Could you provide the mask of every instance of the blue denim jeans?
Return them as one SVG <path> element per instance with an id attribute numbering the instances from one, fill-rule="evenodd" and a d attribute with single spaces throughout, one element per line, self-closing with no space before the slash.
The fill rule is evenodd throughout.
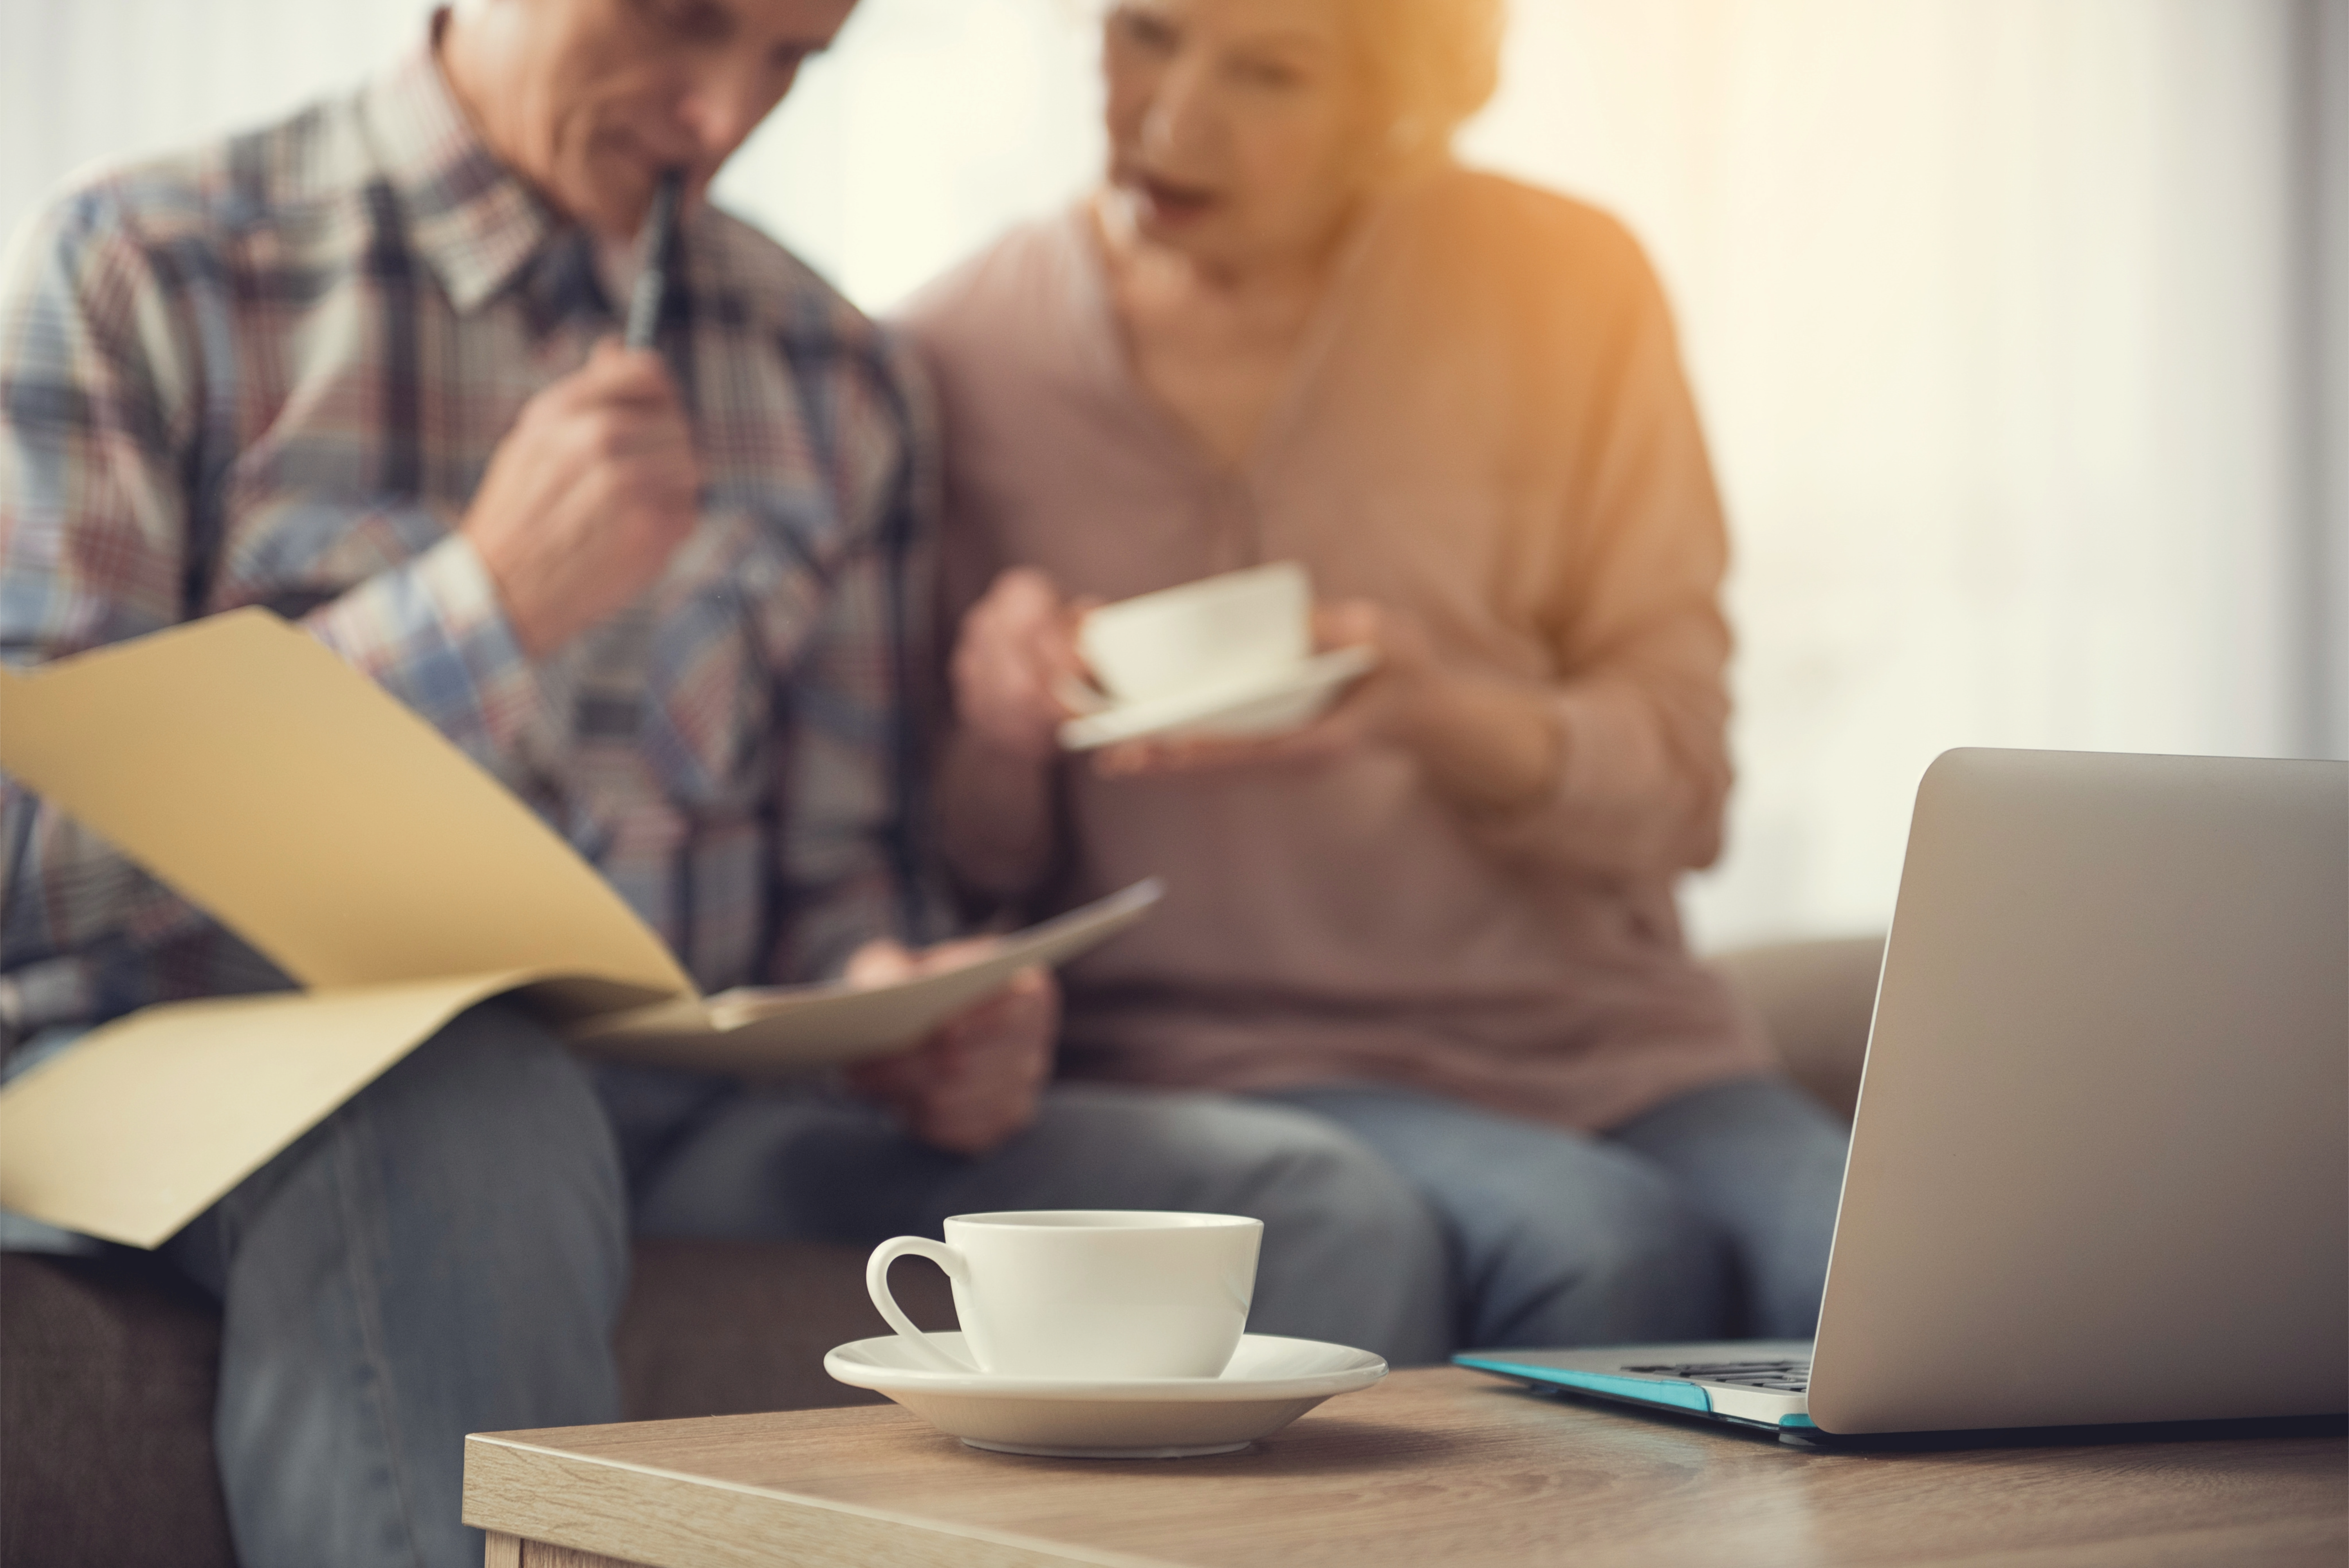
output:
<path id="1" fill-rule="evenodd" d="M 480 1563 L 483 1542 L 460 1522 L 464 1433 L 616 1420 L 618 1379 L 610 1346 L 625 1293 L 629 1252 L 626 1190 L 615 1139 L 586 1075 L 545 1028 L 519 1012 L 492 1004 L 464 1014 L 239 1186 L 161 1250 L 221 1302 L 223 1324 L 214 1438 L 233 1537 L 243 1568 L 336 1563 L 362 1568 Z"/>
<path id="2" fill-rule="evenodd" d="M 1375 1149 L 1433 1203 L 1447 1232 L 1459 1310 L 1457 1334 L 1464 1347 L 1560 1347 L 1754 1337 L 1807 1338 L 1815 1333 L 1848 1140 L 1847 1128 L 1787 1081 L 1757 1078 L 1716 1085 L 1679 1096 L 1601 1136 L 1582 1134 L 1393 1086 L 1347 1084 L 1286 1090 L 1267 1097 L 1330 1118 Z"/>
<path id="3" fill-rule="evenodd" d="M 1448 1345 L 1443 1232 L 1412 1188 L 1342 1129 L 1301 1113 L 1216 1096 L 1072 1086 L 1052 1090 L 1034 1127 L 983 1159 L 952 1158 L 906 1138 L 872 1106 L 823 1090 L 754 1090 L 692 1075 L 584 1068 L 551 1033 L 521 1011 L 494 1003 L 465 1014 L 263 1168 L 164 1247 L 166 1256 L 220 1299 L 224 1321 L 215 1437 L 233 1534 L 244 1568 L 472 1568 L 483 1543 L 460 1522 L 464 1433 L 610 1421 L 621 1417 L 610 1342 L 626 1289 L 630 1230 L 675 1235 L 823 1238 L 862 1244 L 905 1231 L 935 1234 L 947 1213 L 1031 1206 L 1185 1209 L 1254 1214 L 1268 1227 L 1251 1329 L 1365 1345 L 1402 1364 L 1436 1359 Z"/>
<path id="4" fill-rule="evenodd" d="M 635 1225 L 642 1234 L 678 1237 L 813 1239 L 867 1247 L 897 1233 L 939 1236 L 947 1215 L 1020 1209 L 1142 1209 L 1235 1213 L 1258 1218 L 1266 1225 L 1247 1330 L 1369 1347 L 1400 1366 L 1435 1362 L 1451 1348 L 1444 1236 L 1432 1210 L 1404 1179 L 1342 1128 L 1294 1110 L 1220 1096 L 1071 1083 L 1050 1088 L 1033 1127 L 981 1159 L 949 1155 L 908 1139 L 887 1116 L 864 1101 L 830 1092 L 743 1089 L 680 1075 L 607 1069 L 602 1085 L 631 1171 Z M 674 1096 L 678 1080 L 704 1086 L 696 1108 L 680 1115 Z"/>

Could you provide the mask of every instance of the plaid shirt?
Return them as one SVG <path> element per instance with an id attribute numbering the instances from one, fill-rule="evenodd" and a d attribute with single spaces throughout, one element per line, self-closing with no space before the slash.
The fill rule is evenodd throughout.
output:
<path id="1" fill-rule="evenodd" d="M 110 174 L 67 193 L 11 247 L 0 307 L 0 658 L 30 664 L 248 604 L 275 607 L 393 692 L 535 808 L 607 877 L 707 989 L 826 976 L 866 937 L 932 935 L 935 918 L 915 847 L 915 673 L 923 670 L 933 482 L 928 418 L 906 364 L 865 319 L 771 241 L 706 207 L 685 222 L 660 344 L 681 382 L 706 472 L 701 523 L 638 604 L 547 660 L 523 657 L 477 554 L 455 530 L 498 442 L 530 396 L 576 368 L 616 323 L 587 234 L 557 219 L 473 134 L 422 49 L 354 95 L 191 155 Z M 285 979 L 195 909 L 50 806 L 0 780 L 0 1018 L 9 1032 L 110 1017 L 155 1000 L 281 986 Z"/>

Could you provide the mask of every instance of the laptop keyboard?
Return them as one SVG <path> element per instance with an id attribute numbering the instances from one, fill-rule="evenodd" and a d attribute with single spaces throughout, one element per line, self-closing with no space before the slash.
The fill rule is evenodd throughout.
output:
<path id="1" fill-rule="evenodd" d="M 1810 1365 L 1808 1358 L 1797 1359 L 1626 1366 L 1620 1369 L 1627 1372 L 1668 1376 L 1777 1392 L 1806 1393 Z"/>

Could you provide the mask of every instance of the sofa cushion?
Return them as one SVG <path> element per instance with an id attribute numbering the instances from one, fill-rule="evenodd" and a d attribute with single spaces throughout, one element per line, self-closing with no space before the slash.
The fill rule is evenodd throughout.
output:
<path id="1" fill-rule="evenodd" d="M 233 1568 L 210 1430 L 219 1345 L 218 1312 L 209 1298 L 151 1254 L 116 1251 L 90 1258 L 0 1253 L 0 1563 L 24 1568 L 106 1563 L 111 1568 Z M 627 1417 L 641 1419 L 877 1402 L 881 1396 L 832 1381 L 821 1369 L 823 1352 L 843 1342 L 888 1332 L 864 1292 L 864 1250 L 819 1244 L 641 1240 L 616 1346 Z M 950 1296 L 940 1272 L 916 1263 L 892 1275 L 897 1299 L 923 1327 L 953 1327 Z"/>
<path id="2" fill-rule="evenodd" d="M 631 1420 L 882 1403 L 883 1395 L 837 1383 L 822 1370 L 823 1354 L 841 1343 L 891 1332 L 865 1294 L 863 1250 L 808 1243 L 641 1240 L 636 1243 L 635 1276 L 617 1341 L 625 1407 Z M 919 1262 L 893 1270 L 890 1282 L 898 1303 L 925 1329 L 952 1329 L 956 1324 L 945 1274 L 933 1265 Z"/>
<path id="3" fill-rule="evenodd" d="M 209 1298 L 149 1254 L 122 1251 L 90 1257 L 0 1254 L 0 1561 L 15 1568 L 105 1563 L 111 1568 L 228 1568 L 233 1561 L 225 1514 L 214 1469 L 210 1426 L 219 1342 L 218 1316 Z"/>
<path id="4" fill-rule="evenodd" d="M 1761 1016 L 1771 1040 L 1795 1079 L 1847 1121 L 1854 1114 L 1885 948 L 1881 935 L 1755 945 L 1715 955 L 1711 961 L 1723 971 Z"/>

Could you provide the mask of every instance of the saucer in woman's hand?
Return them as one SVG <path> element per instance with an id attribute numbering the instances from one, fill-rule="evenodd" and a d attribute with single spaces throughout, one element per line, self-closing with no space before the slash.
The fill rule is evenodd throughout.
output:
<path id="1" fill-rule="evenodd" d="M 1025 1377 L 934 1371 L 917 1365 L 899 1336 L 885 1335 L 843 1345 L 826 1355 L 824 1370 L 838 1381 L 876 1390 L 973 1448 L 1046 1457 L 1138 1459 L 1191 1457 L 1236 1450 L 1286 1426 L 1329 1397 L 1367 1386 L 1387 1375 L 1387 1365 L 1371 1353 L 1314 1341 L 1247 1334 L 1221 1376 L 1113 1381 Z M 953 1355 L 969 1356 L 959 1333 L 929 1335 Z"/>
<path id="2" fill-rule="evenodd" d="M 1058 732 L 1065 750 L 1084 751 L 1145 737 L 1187 735 L 1270 735 L 1300 727 L 1322 712 L 1344 686 L 1376 666 L 1377 653 L 1369 647 L 1349 647 L 1243 677 L 1147 699 L 1119 703 L 1066 721 Z"/>

